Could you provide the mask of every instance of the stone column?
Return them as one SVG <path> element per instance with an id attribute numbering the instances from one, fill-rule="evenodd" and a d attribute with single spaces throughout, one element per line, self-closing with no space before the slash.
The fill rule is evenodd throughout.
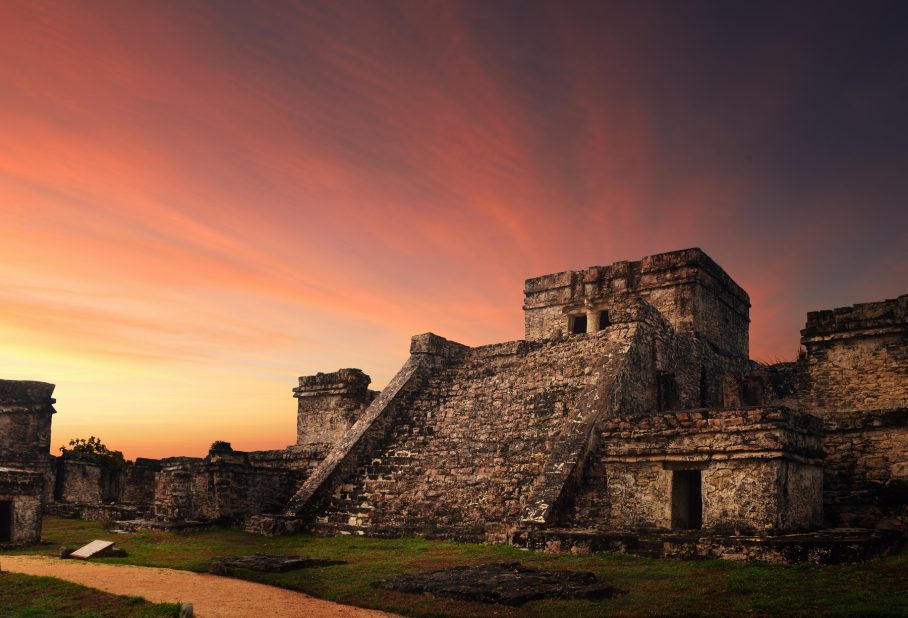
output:
<path id="1" fill-rule="evenodd" d="M 594 333 L 599 331 L 600 327 L 600 311 L 588 309 L 587 312 L 587 333 Z"/>

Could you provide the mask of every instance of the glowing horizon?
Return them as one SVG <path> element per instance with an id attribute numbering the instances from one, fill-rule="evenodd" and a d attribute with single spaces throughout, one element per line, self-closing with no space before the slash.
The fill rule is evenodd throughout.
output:
<path id="1" fill-rule="evenodd" d="M 57 400 L 53 452 L 71 438 L 95 435 L 131 458 L 204 454 L 212 440 L 228 440 L 240 451 L 282 447 L 294 442 L 296 377 L 345 367 L 361 367 L 381 388 L 407 357 L 410 335 L 430 331 L 470 346 L 522 338 L 522 285 L 525 278 L 696 246 L 701 247 L 751 295 L 751 357 L 758 359 L 793 359 L 807 311 L 897 296 L 908 279 L 905 150 L 904 44 L 885 11 L 825 13 L 814 30 L 815 14 L 715 5 L 705 13 L 664 3 L 526 3 L 516 7 L 478 3 L 115 3 L 11 2 L 0 5 L 0 259 L 0 377 L 54 382 Z"/>

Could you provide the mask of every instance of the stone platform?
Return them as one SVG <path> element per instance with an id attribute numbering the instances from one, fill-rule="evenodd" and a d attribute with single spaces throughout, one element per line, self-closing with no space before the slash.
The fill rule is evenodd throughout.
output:
<path id="1" fill-rule="evenodd" d="M 640 532 L 586 530 L 569 529 L 521 530 L 512 535 L 512 545 L 534 550 L 580 554 L 615 552 L 651 557 L 672 557 L 686 559 L 760 560 L 768 562 L 790 564 L 804 562 L 819 564 L 832 564 L 861 562 L 889 555 L 902 547 L 905 538 L 897 533 L 871 529 L 837 528 L 797 534 L 762 536 L 726 535 L 701 531 L 669 532 L 662 531 Z"/>

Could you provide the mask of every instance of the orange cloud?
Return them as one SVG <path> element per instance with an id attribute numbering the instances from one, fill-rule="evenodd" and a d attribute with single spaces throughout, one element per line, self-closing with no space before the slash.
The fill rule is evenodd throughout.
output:
<path id="1" fill-rule="evenodd" d="M 865 295 L 895 295 L 907 269 L 892 225 L 860 227 L 862 213 L 851 205 L 876 188 L 884 205 L 895 199 L 897 174 L 831 179 L 825 191 L 811 191 L 786 175 L 785 156 L 799 145 L 780 138 L 795 115 L 790 90 L 817 71 L 799 36 L 754 37 L 760 44 L 739 60 L 752 69 L 741 79 L 728 79 L 725 58 L 707 45 L 713 33 L 676 28 L 691 17 L 648 6 L 528 4 L 515 16 L 503 5 L 439 3 L 96 4 L 38 1 L 0 5 L 0 357 L 5 375 L 58 382 L 54 443 L 92 432 L 134 457 L 202 453 L 213 439 L 229 439 L 239 448 L 278 448 L 292 441 L 296 375 L 359 365 L 382 386 L 406 356 L 409 335 L 430 330 L 471 345 L 520 338 L 523 278 L 695 245 L 712 254 L 752 295 L 754 357 L 793 356 L 804 312 L 850 294 L 834 288 L 843 267 L 829 268 L 823 256 L 839 248 L 866 265 L 846 278 Z"/>

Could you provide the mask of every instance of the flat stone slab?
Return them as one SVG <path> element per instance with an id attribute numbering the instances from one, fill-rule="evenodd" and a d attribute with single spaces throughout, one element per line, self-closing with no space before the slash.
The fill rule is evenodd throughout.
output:
<path id="1" fill-rule="evenodd" d="M 104 553 L 114 546 L 114 542 L 111 541 L 95 540 L 70 553 L 70 557 L 80 559 L 86 560 Z"/>
<path id="2" fill-rule="evenodd" d="M 291 555 L 283 555 L 260 553 L 251 555 L 235 557 L 213 557 L 212 562 L 213 567 L 218 563 L 225 567 L 240 568 L 265 572 L 284 572 L 298 569 L 329 566 L 347 563 L 341 560 L 332 560 Z"/>
<path id="3" fill-rule="evenodd" d="M 373 583 L 375 587 L 401 592 L 422 594 L 426 593 L 460 600 L 518 606 L 530 601 L 551 598 L 586 598 L 595 599 L 608 598 L 624 592 L 598 580 L 593 572 L 563 571 L 552 571 L 523 566 L 516 562 L 457 567 L 416 574 L 408 574 Z"/>
<path id="4" fill-rule="evenodd" d="M 155 530 L 177 532 L 190 532 L 194 531 L 207 530 L 213 527 L 213 524 L 209 522 L 191 521 L 179 521 L 175 522 L 144 519 L 137 519 L 133 520 L 122 520 L 114 521 L 119 531 L 132 532 L 150 530 Z"/>

